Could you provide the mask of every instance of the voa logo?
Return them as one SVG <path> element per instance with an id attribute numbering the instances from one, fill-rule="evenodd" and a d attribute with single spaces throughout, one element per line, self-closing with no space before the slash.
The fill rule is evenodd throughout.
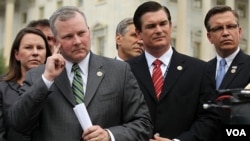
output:
<path id="1" fill-rule="evenodd" d="M 246 133 L 244 129 L 226 129 L 226 132 L 228 136 L 246 136 Z"/>

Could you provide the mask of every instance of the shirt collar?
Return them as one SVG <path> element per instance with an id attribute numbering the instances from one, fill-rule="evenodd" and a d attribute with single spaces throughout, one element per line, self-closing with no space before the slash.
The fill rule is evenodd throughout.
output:
<path id="1" fill-rule="evenodd" d="M 116 60 L 125 61 L 123 59 L 118 56 L 116 56 Z"/>
<path id="2" fill-rule="evenodd" d="M 89 52 L 86 57 L 80 62 L 78 64 L 80 68 L 82 73 L 85 74 L 88 72 L 88 68 L 89 64 L 88 66 L 89 62 L 90 54 Z M 73 72 L 71 72 L 73 64 L 73 63 L 68 60 L 66 60 L 66 68 L 67 74 L 71 74 Z"/>
<path id="3" fill-rule="evenodd" d="M 236 56 L 240 50 L 240 49 L 238 46 L 237 50 L 227 57 L 225 59 L 227 63 L 228 66 L 230 66 L 233 60 Z M 217 60 L 217 63 L 221 61 L 220 60 L 223 58 L 221 57 L 217 54 L 216 56 Z"/>
<path id="4" fill-rule="evenodd" d="M 148 67 L 151 67 L 152 63 L 157 59 L 160 59 L 158 60 L 162 61 L 162 63 L 166 66 L 168 66 L 169 63 L 173 53 L 173 50 L 171 46 L 170 47 L 167 52 L 164 53 L 161 57 L 157 58 L 156 58 L 150 54 L 145 50 L 145 54 L 148 65 Z"/>

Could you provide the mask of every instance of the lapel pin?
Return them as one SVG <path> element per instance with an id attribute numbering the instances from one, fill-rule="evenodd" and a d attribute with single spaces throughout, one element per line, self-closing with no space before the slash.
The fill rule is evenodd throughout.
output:
<path id="1" fill-rule="evenodd" d="M 237 66 L 232 66 L 232 69 L 237 69 Z"/>
<path id="2" fill-rule="evenodd" d="M 231 72 L 231 73 L 235 73 L 236 71 L 236 69 L 232 69 Z"/>
<path id="3" fill-rule="evenodd" d="M 99 77 L 103 75 L 103 73 L 99 71 L 97 72 L 97 76 L 99 76 Z"/>
<path id="4" fill-rule="evenodd" d="M 183 67 L 181 66 L 177 66 L 177 70 L 179 70 L 179 71 L 183 69 Z"/>
<path id="5" fill-rule="evenodd" d="M 237 66 L 232 66 L 232 68 L 231 73 L 235 73 L 237 68 Z"/>

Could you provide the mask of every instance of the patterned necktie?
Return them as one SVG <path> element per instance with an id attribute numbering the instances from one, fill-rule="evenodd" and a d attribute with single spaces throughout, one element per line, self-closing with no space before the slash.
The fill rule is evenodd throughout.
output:
<path id="1" fill-rule="evenodd" d="M 72 84 L 72 88 L 75 98 L 76 101 L 79 105 L 79 103 L 83 103 L 84 101 L 83 83 L 82 77 L 81 74 L 80 70 L 81 71 L 78 65 L 79 64 L 74 64 L 72 67 L 72 71 L 74 72 L 74 76 Z"/>
<path id="2" fill-rule="evenodd" d="M 226 60 L 224 58 L 220 60 L 219 64 L 219 68 L 217 73 L 216 82 L 216 89 L 218 90 L 222 81 L 224 77 L 225 73 Z"/>
<path id="3" fill-rule="evenodd" d="M 156 59 L 153 63 L 154 67 L 152 77 L 153 82 L 155 90 L 156 96 L 157 99 L 159 100 L 162 89 L 164 79 L 162 74 L 161 67 L 162 62 L 160 60 Z"/>

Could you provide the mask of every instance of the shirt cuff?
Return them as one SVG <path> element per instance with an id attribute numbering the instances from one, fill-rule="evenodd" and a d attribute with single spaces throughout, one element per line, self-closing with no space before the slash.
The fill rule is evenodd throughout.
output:
<path id="1" fill-rule="evenodd" d="M 107 129 L 106 129 L 108 132 L 110 136 L 110 138 L 111 140 L 109 141 L 115 141 L 115 139 L 111 131 Z"/>
<path id="2" fill-rule="evenodd" d="M 54 82 L 55 81 L 50 81 L 45 78 L 43 74 L 42 73 L 42 78 L 44 82 L 48 89 L 49 89 Z"/>

